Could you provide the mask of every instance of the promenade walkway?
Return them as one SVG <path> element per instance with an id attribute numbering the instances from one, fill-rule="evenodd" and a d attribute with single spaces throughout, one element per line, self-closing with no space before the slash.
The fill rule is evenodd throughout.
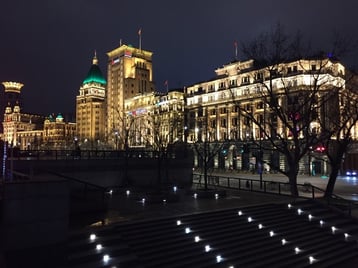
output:
<path id="1" fill-rule="evenodd" d="M 172 193 L 177 199 L 156 199 L 155 203 L 143 192 L 114 191 L 108 196 L 109 209 L 102 219 L 93 222 L 91 226 L 73 231 L 69 238 L 67 267 L 81 268 L 100 267 L 129 267 L 133 268 L 160 267 L 305 267 L 356 267 L 358 260 L 357 238 L 358 232 L 358 224 L 353 220 L 323 206 L 303 199 L 296 199 L 289 196 L 266 194 L 258 192 L 229 190 L 223 196 L 218 188 L 218 195 L 205 198 L 195 198 L 196 185 L 190 190 L 172 189 Z"/>

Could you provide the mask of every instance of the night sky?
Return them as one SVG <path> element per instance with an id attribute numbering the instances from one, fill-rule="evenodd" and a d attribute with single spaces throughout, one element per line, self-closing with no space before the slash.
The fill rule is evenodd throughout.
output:
<path id="1" fill-rule="evenodd" d="M 187 0 L 174 1 L 166 0 L 139 0 L 135 1 L 111 0 L 32 0 L 2 0 L 0 6 L 0 81 L 17 81 L 25 84 L 23 91 L 24 112 L 47 114 L 60 112 L 66 114 L 75 112 L 75 98 L 92 62 L 93 55 L 96 49 L 101 69 L 106 74 L 107 52 L 119 46 L 120 41 L 138 47 L 138 30 L 142 28 L 142 48 L 153 52 L 154 79 L 158 90 L 164 90 L 164 81 L 168 80 L 169 88 L 181 87 L 212 78 L 215 69 L 233 60 L 234 56 L 234 40 L 242 44 L 273 28 L 277 23 L 281 23 L 287 32 L 301 31 L 305 38 L 323 50 L 329 50 L 334 30 L 351 37 L 358 37 L 358 4 L 356 0 L 343 0 L 339 1 L 325 0 L 302 0 L 298 1 L 282 0 L 225 0 L 221 1 Z M 353 67 L 358 66 L 358 54 L 357 49 L 344 59 L 347 65 Z M 244 57 L 239 53 L 239 58 Z"/>

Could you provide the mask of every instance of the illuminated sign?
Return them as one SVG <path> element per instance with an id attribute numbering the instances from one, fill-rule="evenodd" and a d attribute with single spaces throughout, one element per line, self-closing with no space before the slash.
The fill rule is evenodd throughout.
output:
<path id="1" fill-rule="evenodd" d="M 127 57 L 132 57 L 132 52 L 130 50 L 127 50 L 124 52 L 124 56 Z"/>
<path id="2" fill-rule="evenodd" d="M 147 110 L 143 108 L 138 109 L 133 111 L 128 112 L 128 115 L 133 116 L 137 116 L 142 115 L 148 112 L 147 111 Z"/>
<path id="3" fill-rule="evenodd" d="M 120 60 L 117 56 L 116 58 L 112 59 L 112 65 L 116 64 L 120 62 Z"/>

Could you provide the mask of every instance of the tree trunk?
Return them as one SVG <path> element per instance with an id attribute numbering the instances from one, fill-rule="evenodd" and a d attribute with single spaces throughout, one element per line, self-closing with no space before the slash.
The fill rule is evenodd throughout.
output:
<path id="1" fill-rule="evenodd" d="M 208 188 L 208 171 L 207 162 L 205 158 L 204 163 L 204 187 L 206 191 Z"/>
<path id="2" fill-rule="evenodd" d="M 296 168 L 295 164 L 292 169 L 289 172 L 288 176 L 290 187 L 290 191 L 292 196 L 297 197 L 299 196 L 298 188 L 297 186 L 297 182 L 298 166 Z"/>
<path id="3" fill-rule="evenodd" d="M 290 191 L 292 196 L 297 197 L 299 196 L 297 184 L 297 176 L 293 176 L 291 177 L 290 175 L 289 179 L 290 187 Z"/>
<path id="4" fill-rule="evenodd" d="M 158 153 L 157 170 L 158 168 L 157 181 L 157 186 L 159 190 L 161 187 L 161 179 L 162 173 L 161 175 L 162 159 L 163 161 L 162 157 L 162 153 L 159 149 Z"/>
<path id="5" fill-rule="evenodd" d="M 326 187 L 326 189 L 324 195 L 325 198 L 330 198 L 332 196 L 334 189 L 334 188 L 336 181 L 339 170 L 339 166 L 335 165 L 334 166 L 332 165 L 331 167 L 332 169 L 330 174 L 328 183 Z"/>

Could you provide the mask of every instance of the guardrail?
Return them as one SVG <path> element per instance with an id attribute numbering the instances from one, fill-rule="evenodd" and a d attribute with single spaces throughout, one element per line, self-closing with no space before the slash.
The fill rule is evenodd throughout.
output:
<path id="1" fill-rule="evenodd" d="M 104 202 L 105 198 L 105 194 L 109 192 L 107 188 L 85 181 L 66 175 L 59 173 L 51 171 L 46 171 L 47 174 L 49 174 L 66 179 L 70 182 L 72 182 L 76 184 L 81 186 L 83 193 L 83 197 L 86 198 L 88 197 L 88 194 L 91 189 L 92 189 L 100 193 L 101 197 Z"/>
<path id="2" fill-rule="evenodd" d="M 245 178 L 224 176 L 212 175 L 208 175 L 208 185 L 214 187 L 219 187 L 236 190 L 242 190 L 259 192 L 291 196 L 290 187 L 289 182 L 269 181 L 265 180 L 251 179 Z M 318 199 L 323 202 L 330 206 L 338 207 L 341 210 L 346 211 L 348 215 L 352 215 L 352 209 L 358 209 L 358 202 L 351 201 L 338 196 L 334 194 L 332 194 L 331 198 L 324 198 L 325 191 L 320 188 L 308 183 L 303 184 L 297 184 L 299 192 L 299 197 L 304 198 L 314 199 Z M 204 184 L 204 174 L 193 173 L 193 183 L 199 185 L 199 186 Z"/>
<path id="3" fill-rule="evenodd" d="M 115 159 L 127 157 L 130 158 L 157 158 L 163 152 L 144 150 L 127 150 L 129 151 L 121 150 L 59 150 L 17 150 L 15 152 L 8 154 L 7 159 L 20 160 L 68 160 L 91 159 Z M 175 158 L 176 156 L 174 152 L 166 152 L 166 158 Z"/>
<path id="4" fill-rule="evenodd" d="M 236 177 L 223 176 L 213 175 L 208 175 L 208 184 L 211 186 L 217 186 L 231 189 L 244 190 L 254 191 L 268 193 L 272 193 L 282 195 L 291 195 L 290 190 L 290 185 L 288 182 L 284 182 L 261 180 Z M 319 197 L 323 197 L 324 191 L 310 184 L 297 184 L 299 191 L 299 197 L 310 198 L 314 199 Z M 197 174 L 193 173 L 193 182 L 199 185 L 203 185 L 204 181 L 203 174 Z"/>

